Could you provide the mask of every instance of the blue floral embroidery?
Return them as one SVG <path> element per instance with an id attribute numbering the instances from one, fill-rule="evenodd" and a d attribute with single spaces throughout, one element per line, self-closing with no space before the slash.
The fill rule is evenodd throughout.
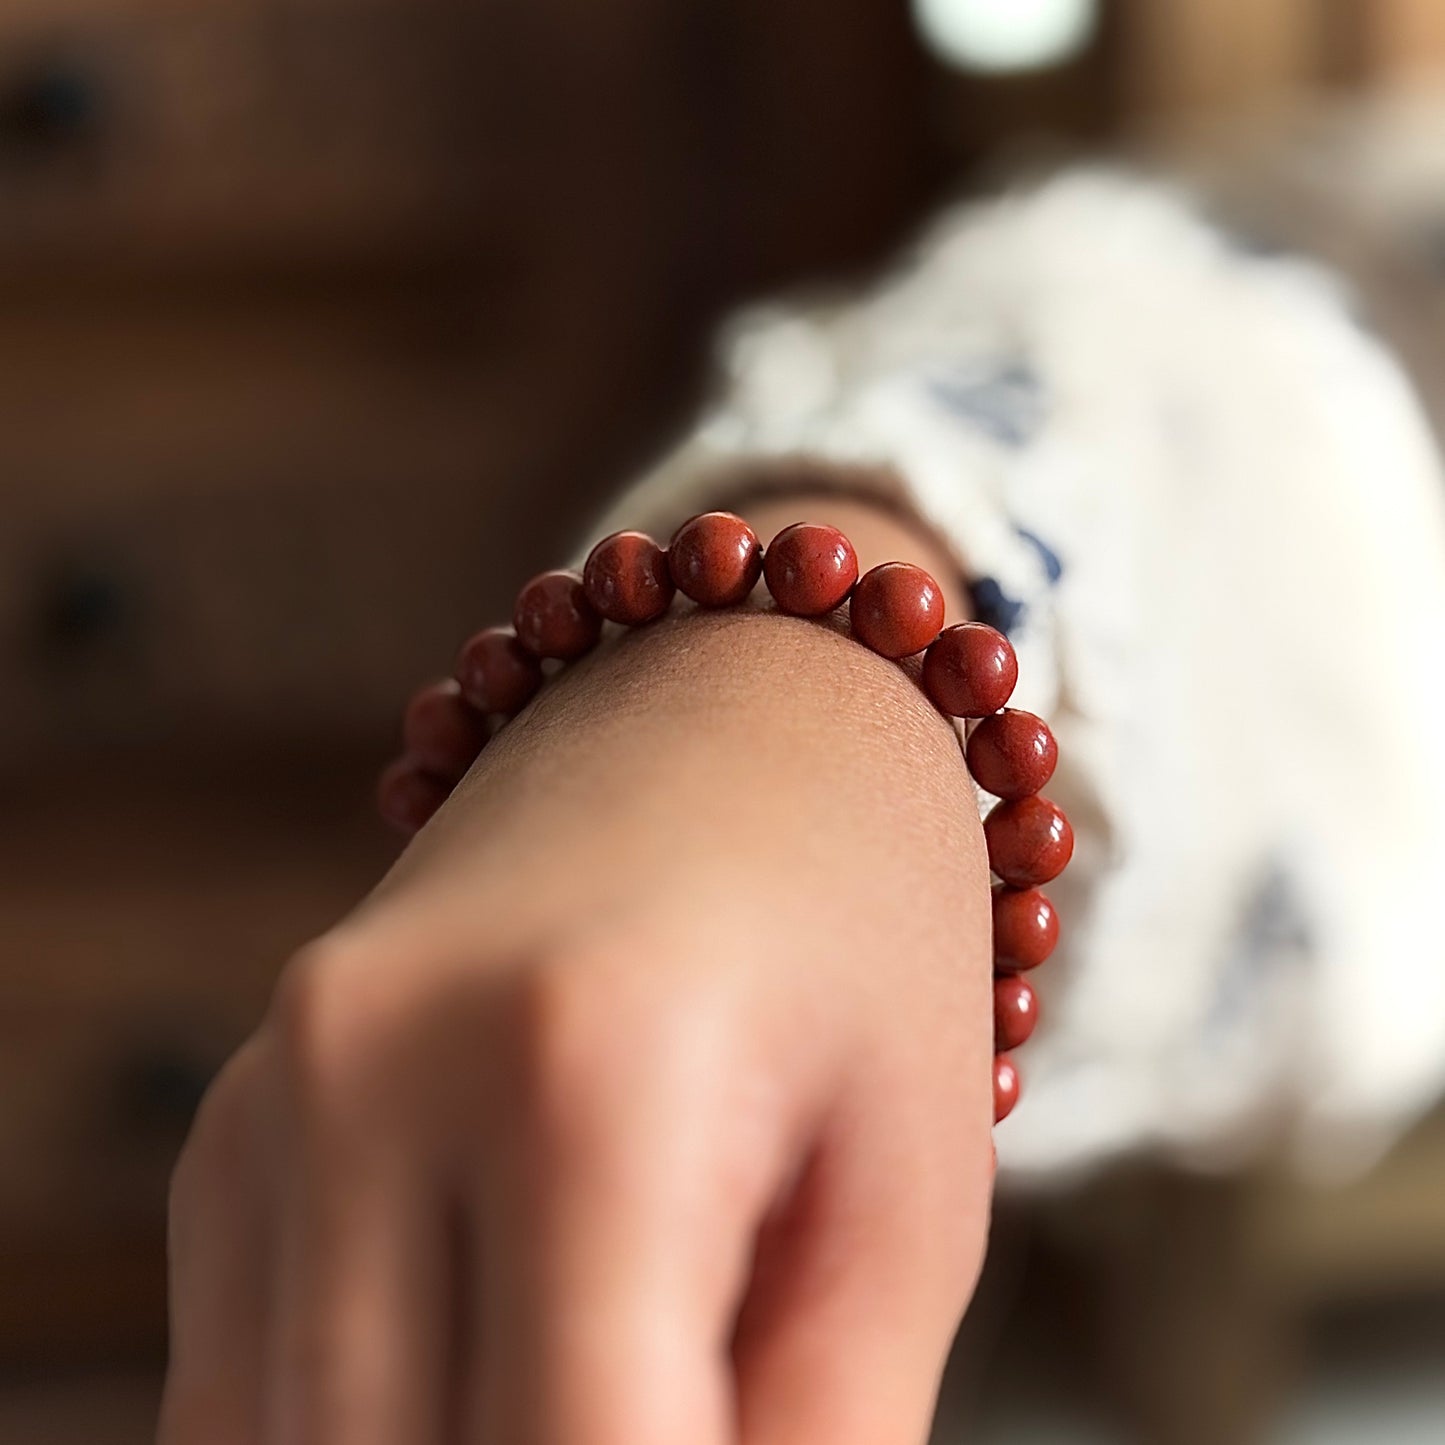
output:
<path id="1" fill-rule="evenodd" d="M 1020 626 L 1027 614 L 1027 608 L 1024 603 L 1008 596 L 994 577 L 984 577 L 970 582 L 969 591 L 974 617 L 1009 636 Z"/>
<path id="2" fill-rule="evenodd" d="M 1016 534 L 1035 548 L 1039 554 L 1043 564 L 1049 584 L 1056 587 L 1064 572 L 1063 564 L 1056 552 L 1034 533 L 1022 527 L 1015 527 Z"/>
<path id="3" fill-rule="evenodd" d="M 1214 217 L 1215 228 L 1230 249 L 1243 258 L 1273 260 L 1294 254 L 1283 242 L 1261 230 L 1252 229 L 1236 224 L 1222 224 Z"/>
<path id="4" fill-rule="evenodd" d="M 1029 444 L 1041 429 L 1046 411 L 1043 383 L 1034 369 L 1024 361 L 1010 361 L 987 370 L 969 369 L 930 378 L 928 385 L 930 395 L 950 412 L 964 419 L 1003 445 L 1020 448 Z"/>
<path id="5" fill-rule="evenodd" d="M 1216 1037 L 1229 1034 L 1248 1016 L 1250 1003 L 1267 984 L 1268 977 L 1307 964 L 1314 947 L 1315 930 L 1283 850 L 1262 864 L 1255 888 L 1243 903 L 1218 979 L 1215 995 L 1205 1022 L 1207 1031 Z"/>

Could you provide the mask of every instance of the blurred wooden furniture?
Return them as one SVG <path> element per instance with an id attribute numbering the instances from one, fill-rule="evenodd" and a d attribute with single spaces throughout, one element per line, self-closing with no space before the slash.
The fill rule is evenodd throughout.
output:
<path id="1" fill-rule="evenodd" d="M 1445 9 L 1433 0 L 1360 0 L 1360 29 L 1364 42 L 1366 64 L 1371 75 L 1397 77 L 1438 74 L 1445 65 Z"/>
<path id="2" fill-rule="evenodd" d="M 408 686 L 446 668 L 466 631 L 505 606 L 510 588 L 577 537 L 596 498 L 649 452 L 700 391 L 709 322 L 736 296 L 815 270 L 865 264 L 909 226 L 927 187 L 917 53 L 903 12 L 868 0 L 682 7 L 646 0 L 626 15 L 588 0 L 542 0 L 524 7 L 423 0 L 17 0 L 0 11 L 0 733 L 0 1372 L 158 1364 L 164 1346 L 164 1187 L 192 1110 L 214 1069 L 258 1019 L 287 953 L 341 914 L 383 870 L 393 845 L 370 816 L 370 786 Z M 15 1420 L 38 1443 L 58 1387 L 0 1399 L 0 1439 Z M 133 1415 L 78 1412 L 71 1427 L 138 1442 Z"/>
<path id="3" fill-rule="evenodd" d="M 286 953 L 345 909 L 383 869 L 391 846 L 369 816 L 369 783 L 408 685 L 445 667 L 465 629 L 506 602 L 502 592 L 569 542 L 600 493 L 644 459 L 700 392 L 707 326 L 734 299 L 808 275 L 866 267 L 909 229 L 951 158 L 973 162 L 1045 116 L 1069 137 L 1107 135 L 1140 111 L 1265 96 L 1282 83 L 1350 72 L 1362 80 L 1437 43 L 1432 0 L 1388 0 L 1347 67 L 1319 57 L 1304 3 L 1119 0 L 1099 48 L 1067 74 L 985 93 L 926 64 L 896 0 L 477 4 L 460 0 L 13 0 L 0 11 L 0 943 L 0 1371 L 158 1363 L 163 1337 L 163 1199 L 168 1168 L 205 1080 L 257 1017 Z M 84 1437 L 93 1445 L 137 1443 L 149 1387 L 117 1385 L 124 1408 L 65 1407 L 46 1382 L 18 1397 L 0 1392 L 0 1441 Z"/>
<path id="4" fill-rule="evenodd" d="M 1270 111 L 1319 89 L 1374 87 L 1445 69 L 1445 8 L 1432 0 L 1206 0 L 1113 0 L 1110 33 L 1116 44 L 1116 75 L 1123 115 L 1133 118 Z"/>
<path id="5" fill-rule="evenodd" d="M 155 1373 L 110 1372 L 53 1382 L 20 1382 L 0 1391 L 0 1440 L 9 1445 L 152 1445 L 159 1389 Z"/>
<path id="6" fill-rule="evenodd" d="M 0 1047 L 0 1355 L 8 1364 L 154 1356 L 163 1343 L 162 1229 L 168 1171 L 194 1108 L 211 1075 L 264 1008 L 272 977 L 289 950 L 333 921 L 383 869 L 392 845 L 367 816 L 369 756 L 114 758 L 60 775 L 40 775 L 7 791 L 0 840 L 0 929 L 5 945 Z"/>
<path id="7" fill-rule="evenodd" d="M 1342 1185 L 1308 1185 L 1281 1167 L 1209 1179 L 1133 1170 L 1086 1195 L 1083 1205 L 1050 1211 L 1055 1234 L 1070 1237 L 1078 1262 L 1093 1274 L 1096 1311 L 1091 1352 L 1106 1393 L 1135 1438 L 1153 1445 L 1256 1445 L 1274 1437 L 1279 1416 L 1319 1364 L 1310 1357 L 1320 1323 L 1370 1311 L 1376 1321 L 1423 1308 L 1439 1320 L 1445 1300 L 1445 1113 L 1438 1113 L 1412 1130 L 1374 1171 Z M 1410 1360 L 1436 1368 L 1436 1340 L 1424 1339 Z"/>
<path id="8" fill-rule="evenodd" d="M 1431 81 L 1411 79 L 1359 98 L 1322 97 L 1282 107 L 1267 117 L 1255 114 L 1176 121 L 1156 127 L 1135 148 L 1136 159 L 1193 182 L 1218 218 L 1251 244 L 1266 251 L 1299 254 L 1325 263 L 1345 279 L 1360 317 L 1401 358 L 1434 421 L 1438 435 L 1445 441 L 1445 134 L 1445 74 Z"/>
<path id="9" fill-rule="evenodd" d="M 1121 52 L 1120 82 L 1125 112 L 1133 114 L 1210 110 L 1271 102 L 1317 79 L 1325 7 L 1315 0 L 1182 0 L 1121 0 L 1121 18 L 1118 29 Z"/>
<path id="10" fill-rule="evenodd" d="M 698 391 L 706 326 L 729 298 L 811 267 L 857 264 L 902 230 L 921 197 L 920 128 L 907 101 L 912 52 L 905 21 L 861 0 L 857 23 L 828 26 L 816 2 L 779 17 L 757 6 L 719 16 L 691 7 L 624 38 L 584 0 L 528 7 L 240 0 L 199 8 L 156 0 L 72 0 L 57 14 L 26 8 L 0 16 L 0 469 L 8 500 L 0 551 L 0 644 L 9 663 L 0 741 L 17 760 L 58 747 L 222 731 L 331 738 L 338 729 L 375 737 L 408 679 L 446 664 L 462 629 L 577 532 L 599 490 L 636 463 Z M 792 74 L 789 46 L 810 52 L 805 74 Z"/>
<path id="11" fill-rule="evenodd" d="M 1298 1434 L 1280 1429 L 1343 1363 L 1384 1398 L 1401 1378 L 1436 1381 L 1445 1321 L 1445 1110 L 1411 1129 L 1373 1172 L 1336 1186 L 1305 1184 L 1281 1163 L 1208 1176 L 1135 1159 L 1059 1191 L 997 1200 L 988 1262 L 948 1372 L 934 1445 L 1025 1434 L 1020 1416 L 1043 1438 L 1104 1440 L 1139 1445 L 1261 1445 Z"/>

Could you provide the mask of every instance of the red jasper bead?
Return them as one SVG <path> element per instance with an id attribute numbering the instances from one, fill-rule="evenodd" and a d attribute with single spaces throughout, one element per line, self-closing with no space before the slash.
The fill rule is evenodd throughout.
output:
<path id="1" fill-rule="evenodd" d="M 965 622 L 946 629 L 928 650 L 923 669 L 923 686 L 938 709 L 953 717 L 984 717 L 1006 705 L 1017 681 L 1018 667 L 1013 647 L 1000 632 L 979 622 Z"/>
<path id="2" fill-rule="evenodd" d="M 1051 731 L 1043 720 L 1025 710 L 1005 709 L 981 721 L 969 737 L 966 752 L 968 765 L 976 782 L 987 791 L 1005 799 L 1017 799 L 1038 793 L 1049 781 L 1057 764 L 1058 748 Z"/>
<path id="3" fill-rule="evenodd" d="M 517 637 L 522 646 L 538 657 L 571 661 L 588 652 L 599 641 L 602 620 L 586 597 L 581 578 L 573 571 L 557 570 L 543 573 L 529 581 L 518 594 L 514 609 L 513 622 Z"/>
<path id="4" fill-rule="evenodd" d="M 985 819 L 984 832 L 991 869 L 1006 883 L 1016 888 L 1030 888 L 1049 881 L 1063 871 L 1073 853 L 1074 838 L 1071 826 L 1061 810 L 1045 798 L 1036 796 L 998 804 Z"/>
<path id="5" fill-rule="evenodd" d="M 380 813 L 387 822 L 409 836 L 419 831 L 446 800 L 450 792 L 449 784 L 427 773 L 413 758 L 402 758 L 392 763 L 382 774 L 378 785 L 377 800 Z"/>
<path id="6" fill-rule="evenodd" d="M 1009 1052 L 1027 1041 L 1034 1031 L 1038 1018 L 1037 996 L 1029 983 L 1016 976 L 1007 976 L 994 981 L 994 1019 L 995 1047 L 1000 1052 Z"/>
<path id="7" fill-rule="evenodd" d="M 1037 967 L 1051 955 L 1060 936 L 1058 915 L 1050 899 L 1039 889 L 994 888 L 992 901 L 994 968 L 1001 973 L 1017 973 Z"/>
<path id="8" fill-rule="evenodd" d="M 770 542 L 764 560 L 764 576 L 770 592 L 780 611 L 796 616 L 813 617 L 830 613 L 845 601 L 859 577 L 857 554 L 844 533 L 829 525 L 801 523 L 787 527 Z"/>
<path id="9" fill-rule="evenodd" d="M 892 562 L 871 569 L 856 583 L 850 603 L 850 618 L 853 636 L 884 657 L 897 660 L 925 649 L 938 635 L 944 619 L 944 599 L 937 583 L 924 569 L 908 563 Z"/>
<path id="10" fill-rule="evenodd" d="M 403 736 L 406 752 L 421 768 L 443 779 L 460 781 L 487 741 L 488 733 L 484 718 L 470 707 L 462 696 L 459 684 L 452 678 L 420 689 L 409 702 L 403 718 Z"/>
<path id="11" fill-rule="evenodd" d="M 1019 1071 L 1011 1059 L 1004 1055 L 996 1055 L 993 1062 L 994 1123 L 999 1123 L 1011 1113 L 1018 1101 L 1021 1085 Z"/>
<path id="12" fill-rule="evenodd" d="M 742 518 L 727 512 L 710 512 L 694 517 L 680 527 L 669 544 L 668 560 L 672 578 L 678 589 L 700 606 L 712 608 L 738 605 L 748 598 L 762 572 L 762 548 L 754 531 Z"/>
<path id="13" fill-rule="evenodd" d="M 588 602 L 606 620 L 629 626 L 637 626 L 654 621 L 667 612 L 676 591 L 669 569 L 666 552 L 650 537 L 638 531 L 620 531 L 600 541 L 587 558 L 583 574 L 583 586 Z"/>
<path id="14" fill-rule="evenodd" d="M 476 634 L 463 645 L 454 669 L 463 696 L 474 709 L 483 714 L 502 714 L 510 717 L 520 711 L 542 686 L 543 674 L 537 658 L 521 646 L 511 628 L 491 627 Z"/>

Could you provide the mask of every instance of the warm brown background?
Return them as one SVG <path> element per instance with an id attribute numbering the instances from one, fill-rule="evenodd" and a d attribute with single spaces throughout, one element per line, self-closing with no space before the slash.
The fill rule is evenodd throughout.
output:
<path id="1" fill-rule="evenodd" d="M 337 916 L 383 869 L 394 847 L 370 817 L 370 781 L 409 685 L 448 666 L 452 645 L 576 533 L 593 502 L 643 460 L 700 393 L 707 328 L 736 299 L 816 274 L 849 275 L 877 260 L 935 200 L 1025 141 L 1045 153 L 1157 131 L 1163 123 L 1369 89 L 1445 59 L 1445 6 L 1426 0 L 1116 0 L 1088 56 L 1047 76 L 986 82 L 947 73 L 921 51 L 902 0 L 528 0 L 8 0 L 0 10 L 0 815 L 0 1445 L 131 1445 L 147 1438 L 164 1335 L 163 1205 L 167 1170 L 205 1080 L 262 1009 L 271 978 L 291 949 Z M 1239 1376 L 1216 1341 L 1254 1320 L 1262 1356 L 1292 1349 L 1295 1322 L 1319 1301 L 1445 1285 L 1445 1238 L 1427 1215 L 1444 1149 L 1422 1136 L 1370 1188 L 1324 1203 L 1267 1185 L 1248 1193 L 1157 1178 L 1108 1182 L 1098 1232 L 1027 1222 L 1068 1296 L 1107 1321 L 1155 1310 L 1154 1337 L 1176 1341 L 1162 1370 L 1111 1346 L 1110 1396 L 1155 1441 L 1248 1439 L 1250 1402 L 1200 1427 L 1198 1400 L 1232 1396 L 1208 1372 Z M 1130 1247 L 1161 1228 L 1232 1264 L 1160 1280 Z M 1329 237 L 1350 233 L 1351 206 L 1337 195 Z"/>

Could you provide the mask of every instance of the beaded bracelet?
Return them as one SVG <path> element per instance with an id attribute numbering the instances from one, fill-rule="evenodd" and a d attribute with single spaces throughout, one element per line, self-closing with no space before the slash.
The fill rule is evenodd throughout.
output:
<path id="1" fill-rule="evenodd" d="M 590 651 L 600 639 L 605 621 L 635 628 L 665 616 L 678 590 L 702 608 L 736 607 L 748 599 L 761 575 L 779 612 L 797 617 L 822 617 L 847 604 L 851 636 L 889 660 L 922 654 L 921 687 L 947 717 L 978 720 L 966 739 L 965 760 L 977 784 L 1000 799 L 983 822 L 990 867 L 999 881 L 992 891 L 995 1123 L 1008 1116 L 1018 1099 L 1021 1079 L 1010 1054 L 1032 1035 L 1037 1021 L 1037 995 L 1023 974 L 1047 960 L 1058 941 L 1059 917 L 1040 886 L 1059 876 L 1073 853 L 1073 832 L 1062 810 L 1039 794 L 1054 772 L 1058 748 L 1047 724 L 1031 713 L 1005 707 L 1017 680 L 1017 658 L 1005 636 L 976 621 L 943 628 L 944 603 L 939 585 L 923 568 L 895 561 L 876 567 L 859 578 L 855 548 L 832 526 L 802 523 L 783 529 L 764 551 L 750 525 L 731 513 L 710 511 L 685 522 L 665 549 L 643 533 L 623 530 L 594 547 L 582 572 L 550 571 L 533 578 L 518 593 L 511 627 L 491 627 L 472 636 L 459 653 L 454 677 L 428 686 L 411 698 L 403 723 L 404 755 L 382 773 L 379 806 L 386 819 L 409 835 L 422 827 L 465 774 L 491 735 L 491 723 L 515 717 L 544 685 L 544 661 L 570 662 Z"/>

